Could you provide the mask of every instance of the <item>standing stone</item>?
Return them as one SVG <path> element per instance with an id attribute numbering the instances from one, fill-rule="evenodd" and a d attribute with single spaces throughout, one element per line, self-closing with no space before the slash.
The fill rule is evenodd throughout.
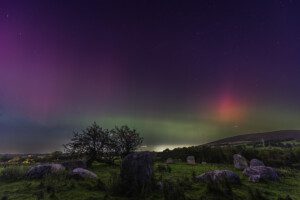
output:
<path id="1" fill-rule="evenodd" d="M 169 158 L 166 160 L 166 164 L 173 164 L 174 162 L 175 161 L 171 158 Z"/>
<path id="2" fill-rule="evenodd" d="M 187 163 L 193 165 L 195 165 L 196 164 L 195 159 L 195 157 L 193 156 L 188 156 L 187 159 Z"/>
<path id="3" fill-rule="evenodd" d="M 75 178 L 76 179 L 96 179 L 99 177 L 96 174 L 88 170 L 81 168 L 77 168 L 73 170 L 72 169 L 71 177 Z"/>
<path id="4" fill-rule="evenodd" d="M 250 162 L 250 167 L 259 166 L 265 166 L 265 164 L 261 161 L 257 159 L 252 159 Z"/>
<path id="5" fill-rule="evenodd" d="M 254 167 L 249 167 L 244 170 L 243 173 L 244 175 L 248 176 L 250 181 L 255 182 L 259 182 L 263 180 L 264 181 L 275 181 L 279 180 L 279 177 L 276 171 L 272 167 L 260 166 L 252 166 Z"/>
<path id="6" fill-rule="evenodd" d="M 235 154 L 233 157 L 234 163 L 234 167 L 238 169 L 243 170 L 248 167 L 248 165 L 247 161 L 244 157 L 239 154 Z"/>
<path id="7" fill-rule="evenodd" d="M 140 191 L 144 188 L 146 188 L 151 185 L 152 181 L 154 177 L 153 164 L 153 160 L 154 156 L 153 153 L 147 152 L 135 152 L 137 153 L 132 153 L 126 156 L 123 160 L 121 166 L 121 171 L 120 175 L 122 183 L 124 187 L 127 187 L 128 192 Z"/>

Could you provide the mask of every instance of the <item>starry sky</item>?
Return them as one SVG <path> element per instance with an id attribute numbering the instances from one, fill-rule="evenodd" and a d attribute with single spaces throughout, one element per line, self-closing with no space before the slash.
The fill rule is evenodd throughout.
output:
<path id="1" fill-rule="evenodd" d="M 144 138 L 144 143 L 149 146 L 168 145 L 183 145 L 200 144 L 233 135 L 246 133 L 285 129 L 300 129 L 300 2 L 295 0 L 251 0 L 247 1 L 233 0 L 174 1 L 140 0 L 123 1 L 119 0 L 87 1 L 56 0 L 32 1 L 0 0 L 0 134 L 1 138 L 0 153 L 39 152 L 47 152 L 59 149 L 72 135 L 73 130 L 80 130 L 94 121 L 107 128 L 125 124 L 138 130 Z"/>

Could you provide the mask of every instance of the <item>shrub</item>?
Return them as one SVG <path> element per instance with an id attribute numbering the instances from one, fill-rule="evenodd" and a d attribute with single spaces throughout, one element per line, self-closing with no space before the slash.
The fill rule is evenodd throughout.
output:
<path id="1" fill-rule="evenodd" d="M 0 178 L 1 180 L 14 181 L 19 180 L 24 178 L 28 168 L 23 166 L 6 166 L 0 173 Z"/>

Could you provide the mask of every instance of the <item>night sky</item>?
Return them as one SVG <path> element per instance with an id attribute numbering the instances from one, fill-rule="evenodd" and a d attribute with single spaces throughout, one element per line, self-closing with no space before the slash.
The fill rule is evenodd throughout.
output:
<path id="1" fill-rule="evenodd" d="M 65 1 L 58 0 L 30 1 L 0 0 L 0 134 L 1 138 L 0 153 L 35 152 L 47 152 L 59 149 L 72 135 L 72 130 L 80 130 L 94 121 L 107 128 L 125 124 L 137 129 L 144 137 L 145 145 L 172 145 L 199 144 L 237 134 L 285 129 L 300 129 L 300 2 L 295 0 L 256 0 L 242 1 L 238 0 L 168 1 L 145 0 L 133 1 Z"/>

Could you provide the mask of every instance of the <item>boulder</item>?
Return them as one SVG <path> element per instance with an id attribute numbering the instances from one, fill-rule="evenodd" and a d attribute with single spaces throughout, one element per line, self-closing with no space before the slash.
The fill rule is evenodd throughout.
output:
<path id="1" fill-rule="evenodd" d="M 247 161 L 244 157 L 239 154 L 235 154 L 233 155 L 234 167 L 238 169 L 243 170 L 248 167 L 248 165 Z"/>
<path id="2" fill-rule="evenodd" d="M 171 158 L 169 158 L 166 160 L 166 164 L 173 164 L 174 162 L 175 161 Z"/>
<path id="3" fill-rule="evenodd" d="M 257 159 L 252 159 L 250 162 L 250 167 L 259 166 L 265 166 L 265 164 L 261 161 Z"/>
<path id="4" fill-rule="evenodd" d="M 46 175 L 58 173 L 65 170 L 65 167 L 63 165 L 59 164 L 39 164 L 41 165 L 37 165 L 30 168 L 26 174 L 26 177 L 32 179 L 39 179 L 45 177 Z"/>
<path id="5" fill-rule="evenodd" d="M 254 167 L 249 167 L 244 170 L 243 173 L 244 175 L 248 176 L 250 181 L 254 182 L 267 181 L 275 181 L 279 180 L 279 177 L 276 171 L 276 170 L 271 167 L 263 166 L 252 166 Z"/>
<path id="6" fill-rule="evenodd" d="M 196 164 L 195 159 L 195 157 L 193 156 L 188 156 L 187 159 L 187 163 L 192 165 Z"/>
<path id="7" fill-rule="evenodd" d="M 150 185 L 152 181 L 154 176 L 153 165 L 154 154 L 149 152 L 136 152 L 128 155 L 122 160 L 120 175 L 122 184 L 128 187 L 128 191 L 136 190 L 141 190 L 148 185 Z M 136 188 L 131 188 L 131 187 L 135 187 Z"/>
<path id="8" fill-rule="evenodd" d="M 68 170 L 72 170 L 78 168 L 88 169 L 87 168 L 87 166 L 85 161 L 79 160 L 74 160 L 70 161 L 67 161 L 62 163 L 63 166 Z"/>
<path id="9" fill-rule="evenodd" d="M 80 168 L 74 168 L 76 169 L 72 170 L 71 175 L 72 178 L 79 179 L 96 179 L 99 177 L 96 174 L 86 169 Z"/>
<path id="10" fill-rule="evenodd" d="M 227 170 L 214 170 L 201 174 L 200 176 L 196 176 L 196 180 L 207 183 L 211 182 L 211 181 L 215 183 L 223 181 L 227 181 L 229 183 L 236 184 L 240 184 L 240 180 L 239 176 L 235 173 L 231 171 Z"/>

